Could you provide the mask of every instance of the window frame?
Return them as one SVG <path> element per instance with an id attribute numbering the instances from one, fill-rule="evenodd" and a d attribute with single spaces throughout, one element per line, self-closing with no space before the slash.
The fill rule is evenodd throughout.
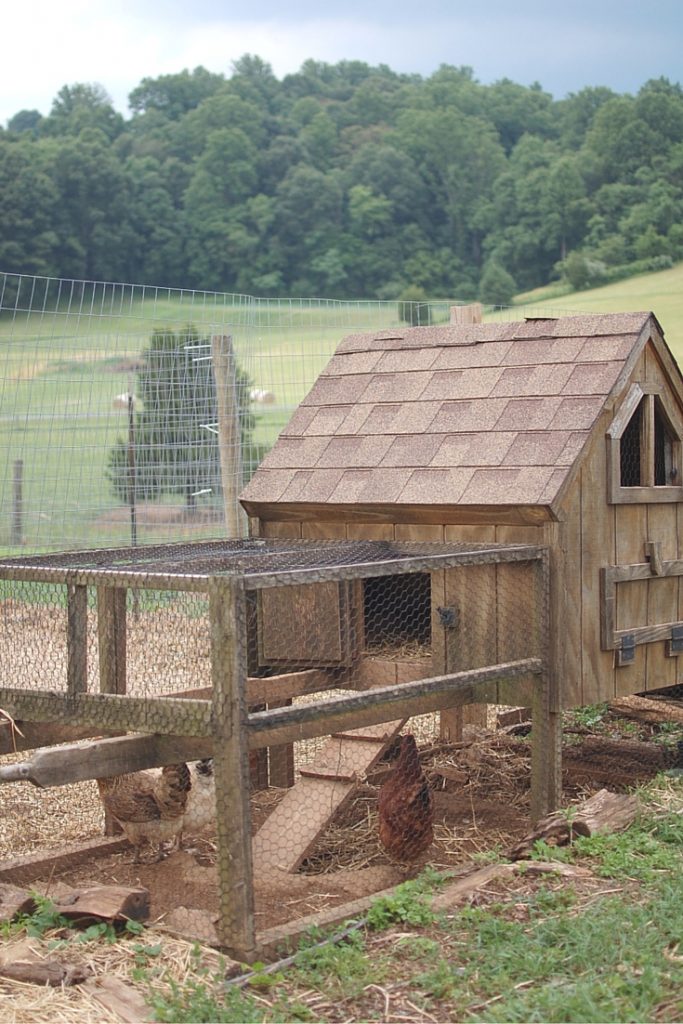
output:
<path id="1" fill-rule="evenodd" d="M 648 382 L 636 382 L 631 385 L 607 432 L 607 464 L 608 502 L 612 504 L 628 504 L 683 501 L 683 419 L 680 412 L 662 385 Z M 628 426 L 642 404 L 645 406 L 641 421 L 641 485 L 625 486 L 621 484 L 621 440 Z M 682 484 L 655 485 L 655 410 L 658 405 L 672 440 L 672 463 Z"/>

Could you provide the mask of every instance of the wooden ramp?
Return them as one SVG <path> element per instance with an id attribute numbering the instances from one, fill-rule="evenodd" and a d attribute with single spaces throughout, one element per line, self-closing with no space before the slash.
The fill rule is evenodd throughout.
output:
<path id="1" fill-rule="evenodd" d="M 253 842 L 254 871 L 259 872 L 275 869 L 294 873 L 310 852 L 333 817 L 349 800 L 367 772 L 371 769 L 403 726 L 406 719 L 334 734 L 329 738 L 312 763 L 300 770 L 301 778 L 287 793 L 256 835 Z"/>

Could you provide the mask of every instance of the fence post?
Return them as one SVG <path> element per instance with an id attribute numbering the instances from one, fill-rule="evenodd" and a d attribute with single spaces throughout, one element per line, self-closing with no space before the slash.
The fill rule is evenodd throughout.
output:
<path id="1" fill-rule="evenodd" d="M 238 501 L 242 477 L 241 438 L 238 410 L 236 366 L 231 336 L 227 335 L 214 335 L 211 340 L 212 360 L 216 387 L 217 403 L 218 436 L 225 517 L 227 535 L 234 538 L 244 536 L 246 520 Z"/>
<path id="2" fill-rule="evenodd" d="M 241 959 L 253 960 L 256 947 L 250 812 L 250 785 L 247 743 L 245 631 L 246 616 L 243 583 L 235 579 L 215 577 L 209 581 L 209 597 L 213 702 L 214 771 L 216 796 L 219 896 L 218 934 L 220 943 Z"/>
<path id="3" fill-rule="evenodd" d="M 19 459 L 14 461 L 13 468 L 13 500 L 11 524 L 11 534 L 10 543 L 15 546 L 21 546 L 23 538 L 23 460 Z"/>

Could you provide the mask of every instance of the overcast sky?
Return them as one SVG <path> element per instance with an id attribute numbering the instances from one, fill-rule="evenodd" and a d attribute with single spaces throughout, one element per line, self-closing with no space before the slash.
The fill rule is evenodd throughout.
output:
<path id="1" fill-rule="evenodd" d="M 618 92 L 635 93 L 646 80 L 662 76 L 683 83 L 683 0 L 460 0 L 198 0 L 11 0 L 3 8 L 0 71 L 0 125 L 21 109 L 36 109 L 47 115 L 59 88 L 79 82 L 97 82 L 106 89 L 118 110 L 127 115 L 127 95 L 143 79 L 202 66 L 229 75 L 233 61 L 248 52 L 269 62 L 278 78 L 297 70 L 307 58 L 328 62 L 355 59 L 429 77 L 441 64 L 472 66 L 476 79 L 485 84 L 506 77 L 525 86 L 537 81 L 558 99 L 589 85 L 606 85 Z"/>

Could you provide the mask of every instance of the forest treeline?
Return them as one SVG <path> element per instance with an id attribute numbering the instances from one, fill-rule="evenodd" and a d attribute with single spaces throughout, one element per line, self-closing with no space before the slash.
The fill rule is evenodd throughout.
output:
<path id="1" fill-rule="evenodd" d="M 528 88 L 508 80 L 482 86 L 468 67 L 443 66 L 428 78 L 349 60 L 333 65 L 308 60 L 298 72 L 279 79 L 260 57 L 245 55 L 227 76 L 200 68 L 143 80 L 129 95 L 130 117 L 119 114 L 99 84 L 75 84 L 61 88 L 47 117 L 34 110 L 19 110 L 0 131 L 0 271 L 91 280 L 121 281 L 253 294 L 368 298 L 441 297 L 507 303 L 516 291 L 537 287 L 563 274 L 576 287 L 597 284 L 635 268 L 656 269 L 683 258 L 683 89 L 665 78 L 646 82 L 635 96 L 592 86 L 558 101 L 536 84 Z"/>

